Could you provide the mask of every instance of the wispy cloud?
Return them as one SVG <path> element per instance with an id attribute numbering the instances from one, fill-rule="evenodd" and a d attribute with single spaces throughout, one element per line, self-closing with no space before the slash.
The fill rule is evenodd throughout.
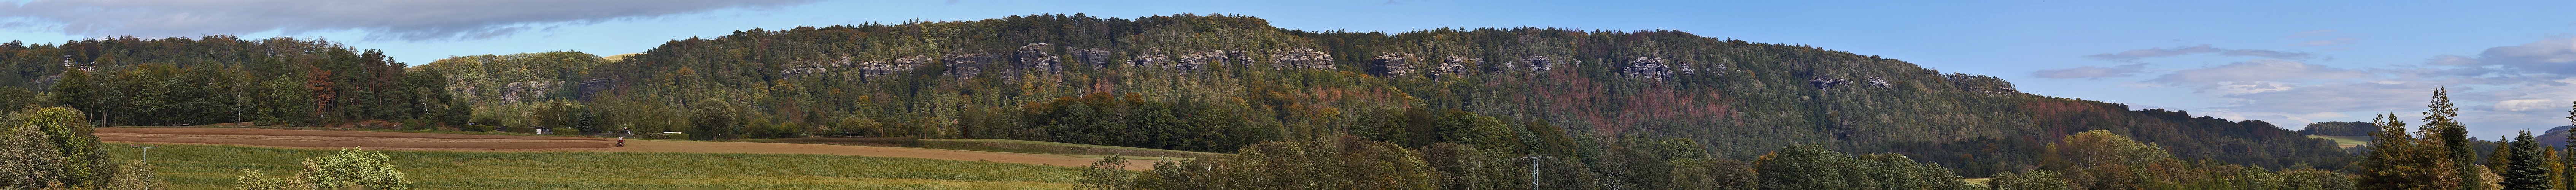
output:
<path id="1" fill-rule="evenodd" d="M 241 34 L 273 31 L 290 34 L 331 31 L 360 31 L 369 33 L 369 39 L 394 39 L 415 41 L 495 38 L 553 26 L 593 24 L 624 19 L 645 19 L 739 8 L 772 8 L 812 3 L 817 0 L 460 0 L 438 1 L 331 1 L 263 0 L 231 1 L 152 0 L 111 1 L 103 0 L 37 0 L 14 4 L 0 4 L 0 25 L 27 30 L 58 30 L 62 33 L 78 35 L 122 35 L 169 37 L 224 34 Z"/>
<path id="2" fill-rule="evenodd" d="M 2510 74 L 2514 75 L 2531 74 L 2553 74 L 2561 76 L 2576 76 L 2576 37 L 2558 37 L 2545 39 L 2520 45 L 2496 47 L 2487 49 L 2475 57 L 2452 55 L 2441 55 L 2430 60 L 2426 64 L 2484 68 L 2489 67 L 2501 68 L 2488 73 L 2472 73 L 2477 75 L 2494 74 Z"/>
<path id="3" fill-rule="evenodd" d="M 2316 80 L 2349 79 L 2371 77 L 2370 73 L 2359 70 L 2338 68 L 2289 60 L 2257 59 L 2223 65 L 2201 68 L 2178 70 L 2148 81 L 2186 85 L 2216 85 L 2225 82 L 2294 82 Z"/>
<path id="4" fill-rule="evenodd" d="M 2225 115 L 2240 119 L 2281 119 L 2304 120 L 2333 113 L 2360 112 L 2410 114 L 2421 111 L 2433 88 L 2449 88 L 2452 100 L 2460 104 L 2462 120 L 2474 125 L 2498 128 L 2518 128 L 2566 125 L 2564 118 L 2570 101 L 2576 101 L 2576 37 L 2554 37 L 2521 44 L 2488 48 L 2476 55 L 2439 55 L 2419 64 L 2397 65 L 2380 68 L 2337 68 L 2284 60 L 2257 60 L 2193 69 L 2177 70 L 2147 81 L 2153 83 L 2184 87 L 2200 87 L 2199 93 L 2227 99 L 2233 105 L 2199 108 L 2212 115 Z"/>

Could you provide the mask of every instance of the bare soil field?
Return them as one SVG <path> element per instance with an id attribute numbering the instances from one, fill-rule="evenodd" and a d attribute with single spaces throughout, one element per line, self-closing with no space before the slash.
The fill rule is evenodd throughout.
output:
<path id="1" fill-rule="evenodd" d="M 615 147 L 611 138 L 411 133 L 389 132 L 216 128 L 98 128 L 96 134 L 102 141 L 144 143 L 207 144 L 316 148 L 361 147 L 372 150 L 443 151 L 619 152 L 757 153 L 849 155 L 854 156 L 891 157 L 1031 164 L 1078 167 L 1093 163 L 1099 159 L 1061 155 L 913 148 L 802 144 L 645 140 L 629 139 L 625 147 Z M 1129 170 L 1151 170 L 1153 165 L 1147 160 L 1132 160 L 1126 165 Z"/>

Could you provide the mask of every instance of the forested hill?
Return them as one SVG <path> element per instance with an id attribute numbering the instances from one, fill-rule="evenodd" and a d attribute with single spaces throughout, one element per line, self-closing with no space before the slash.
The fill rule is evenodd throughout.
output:
<path id="1" fill-rule="evenodd" d="M 679 131 L 697 138 L 769 138 L 823 135 L 1019 139 L 1169 149 L 1228 152 L 1262 141 L 1324 141 L 1347 135 L 1414 148 L 1450 142 L 1501 154 L 1563 156 L 1606 169 L 1615 158 L 1662 159 L 1707 157 L 1746 160 L 1792 145 L 1812 145 L 1844 152 L 1898 153 L 1977 176 L 2041 166 L 2044 147 L 2070 134 L 2101 129 L 2156 144 L 2183 157 L 2276 168 L 2304 165 L 2328 169 L 2344 167 L 2351 157 L 2331 144 L 2265 122 L 2196 117 L 2179 110 L 2133 110 L 2122 104 L 2025 94 L 1994 76 L 1939 72 L 1899 60 L 1798 45 L 1751 42 L 1672 31 L 1587 31 L 1547 28 L 1436 29 L 1396 33 L 1278 29 L 1253 16 L 1185 15 L 1101 19 L 1078 14 L 1016 16 L 996 19 L 745 30 L 718 37 L 674 40 L 638 54 L 608 60 L 581 51 L 454 57 L 400 71 L 358 69 L 379 77 L 330 78 L 336 69 L 401 66 L 372 52 L 354 54 L 335 44 L 278 39 L 251 41 L 221 37 L 148 40 L 130 38 L 0 47 L 11 70 L 0 83 L 44 91 L 63 73 L 59 63 L 172 64 L 179 68 L 246 66 L 252 79 L 280 85 L 355 84 L 446 89 L 461 106 L 440 104 L 449 97 L 397 91 L 363 91 L 367 97 L 419 97 L 390 101 L 326 96 L 340 106 L 314 108 L 340 119 L 304 118 L 316 122 L 375 119 L 462 123 L 469 108 L 472 122 L 518 126 L 573 126 L 591 130 L 630 126 L 640 132 Z M 408 80 L 435 75 L 446 81 Z"/>
<path id="2" fill-rule="evenodd" d="M 763 118 L 812 126 L 860 119 L 882 124 L 890 134 L 946 138 L 1003 138 L 1222 151 L 1249 142 L 1346 134 L 1415 144 L 1479 140 L 1532 142 L 1490 146 L 1546 146 L 1536 129 L 1561 128 L 1590 149 L 1523 148 L 1545 154 L 1577 154 L 1640 139 L 1689 138 L 1724 158 L 1746 159 L 1792 144 L 1822 145 L 1848 152 L 1896 152 L 1982 174 L 2040 160 L 2025 154 L 2068 134 L 2101 128 L 2155 143 L 2187 156 L 2280 168 L 2304 161 L 2319 167 L 2340 167 L 2347 154 L 2324 142 L 2260 121 L 2232 121 L 2164 110 L 2132 111 L 2122 104 L 2024 94 L 2005 81 L 1989 76 L 1941 72 L 1898 60 L 1798 45 L 1759 43 L 1695 35 L 1680 31 L 1583 31 L 1547 28 L 1436 29 L 1398 33 L 1293 30 L 1276 28 L 1254 17 L 1174 15 L 1130 19 L 1086 17 L 1078 14 L 1017 16 L 1002 19 L 745 30 L 719 37 L 675 40 L 623 60 L 608 61 L 577 77 L 538 82 L 576 93 L 592 105 L 665 107 L 672 112 L 717 109 L 703 104 L 726 105 Z M 1078 125 L 1098 122 L 1073 109 L 1119 109 L 1117 100 L 1175 107 L 1188 129 L 1150 129 L 1170 136 L 1093 137 L 1094 132 L 1121 133 L 1125 128 Z M 1482 139 L 1444 128 L 1449 109 L 1493 119 L 1507 138 Z"/>

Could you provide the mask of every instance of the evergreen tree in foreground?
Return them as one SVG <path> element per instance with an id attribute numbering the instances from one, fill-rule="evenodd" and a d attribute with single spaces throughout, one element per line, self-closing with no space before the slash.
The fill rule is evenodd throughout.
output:
<path id="1" fill-rule="evenodd" d="M 2477 159 L 2474 151 L 2467 140 L 2465 126 L 2452 118 L 2458 117 L 2458 108 L 2447 98 L 2447 88 L 2437 88 L 2434 92 L 2427 111 L 2422 113 L 2426 116 L 2420 120 L 2426 122 L 2423 126 L 2435 142 L 2440 144 L 2441 151 L 2452 160 L 2450 168 L 2459 171 L 2454 171 L 2466 189 L 2482 189 L 2486 182 L 2480 181 L 2480 174 L 2472 164 L 2473 160 Z"/>
<path id="2" fill-rule="evenodd" d="M 2550 181 L 2548 174 L 2552 173 L 2543 155 L 2541 155 L 2539 145 L 2532 137 L 2528 130 L 2520 132 L 2510 144 L 2510 153 L 2508 157 L 2509 163 L 2505 163 L 2508 167 L 2500 174 L 2505 180 L 2498 184 L 2507 190 L 2533 190 L 2548 189 Z"/>

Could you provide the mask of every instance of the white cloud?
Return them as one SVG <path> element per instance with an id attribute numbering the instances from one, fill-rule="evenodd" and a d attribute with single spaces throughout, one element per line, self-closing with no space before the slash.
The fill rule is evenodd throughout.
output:
<path id="1" fill-rule="evenodd" d="M 2221 55 L 2232 56 L 2239 56 L 2262 57 L 2278 59 L 2306 59 L 2314 56 L 2313 54 L 2305 53 L 2276 51 L 2270 50 L 2248 49 L 2232 49 L 2221 52 Z"/>
<path id="2" fill-rule="evenodd" d="M 2289 90 L 2293 88 L 2290 84 L 2275 82 L 2254 81 L 2256 82 L 2221 82 L 2216 85 L 2203 90 L 2200 92 L 2215 92 L 2218 94 L 2246 94 Z"/>
<path id="3" fill-rule="evenodd" d="M 2514 100 L 2499 101 L 2493 104 L 2490 110 L 2495 111 L 2514 112 L 2518 112 L 2540 110 L 2553 110 L 2564 109 L 2562 101 L 2550 99 L 2520 99 Z"/>
<path id="4" fill-rule="evenodd" d="M 456 0 L 434 1 L 330 1 L 274 0 L 218 1 L 172 0 L 36 0 L 11 4 L 0 4 L 0 25 L 25 30 L 59 29 L 60 33 L 80 35 L 129 35 L 149 37 L 180 37 L 225 34 L 234 35 L 273 31 L 291 34 L 333 31 L 361 31 L 370 33 L 370 39 L 433 40 L 478 39 L 498 37 L 555 26 L 588 24 L 625 19 L 644 19 L 738 8 L 769 8 L 808 4 L 816 0 Z"/>
<path id="5" fill-rule="evenodd" d="M 2250 112 L 2285 113 L 2300 113 L 2307 114 L 2364 111 L 2390 111 L 2419 110 L 2430 96 L 2431 90 L 2440 86 L 2435 84 L 2421 83 L 2362 83 L 2330 83 L 2311 85 L 2305 87 L 2252 93 L 2221 95 L 2220 97 L 2240 100 L 2240 104 L 2221 108 Z M 2471 89 L 2465 88 L 2451 88 L 2456 91 Z"/>
<path id="6" fill-rule="evenodd" d="M 2498 67 L 2501 74 L 2552 74 L 2565 76 L 2576 75 L 2576 37 L 2560 37 L 2544 39 L 2520 45 L 2496 47 L 2487 49 L 2475 57 L 2452 55 L 2441 55 L 2429 60 L 2426 64 L 2473 67 Z M 2476 73 L 2482 75 L 2491 73 Z"/>
<path id="7" fill-rule="evenodd" d="M 2213 67 L 2179 70 L 2148 81 L 2179 84 L 2218 84 L 2222 82 L 2285 82 L 2334 79 L 2347 79 L 2371 77 L 2370 73 L 2357 70 L 2342 69 L 2296 61 L 2268 59 L 2257 59 Z"/>

